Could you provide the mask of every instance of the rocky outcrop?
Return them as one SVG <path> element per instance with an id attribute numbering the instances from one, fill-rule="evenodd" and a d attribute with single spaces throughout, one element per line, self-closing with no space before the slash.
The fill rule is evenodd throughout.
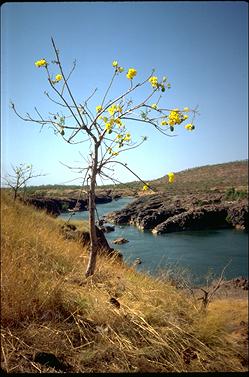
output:
<path id="1" fill-rule="evenodd" d="M 223 204 L 218 206 L 205 206 L 190 210 L 185 212 L 178 215 L 173 216 L 167 219 L 163 222 L 156 226 L 152 231 L 152 233 L 159 234 L 173 232 L 193 230 L 213 229 L 217 229 L 228 228 L 232 226 L 226 221 L 227 216 L 227 209 Z"/>
<path id="2" fill-rule="evenodd" d="M 240 204 L 242 205 L 231 205 L 228 209 L 227 217 L 227 221 L 234 227 L 238 229 L 247 230 L 248 232 L 248 204 L 244 203 Z"/>
<path id="3" fill-rule="evenodd" d="M 195 196 L 197 195 L 188 195 L 180 197 L 170 197 L 163 194 L 154 194 L 141 197 L 135 200 L 122 210 L 110 213 L 105 217 L 105 221 L 120 224 L 132 224 L 141 229 L 148 229 L 157 234 L 190 230 L 215 229 L 229 228 L 233 227 L 248 230 L 248 204 L 246 201 L 226 202 L 221 195 L 214 194 Z"/>
<path id="4" fill-rule="evenodd" d="M 179 208 L 171 206 L 167 208 L 164 208 L 163 206 L 155 210 L 153 209 L 147 209 L 143 210 L 139 213 L 137 217 L 133 216 L 130 222 L 130 223 L 135 225 L 140 229 L 144 230 L 145 229 L 152 229 L 167 219 L 186 211 L 184 208 Z"/>
<path id="5" fill-rule="evenodd" d="M 105 215 L 105 220 L 119 224 L 124 224 L 131 223 L 141 227 L 145 229 L 149 229 L 151 225 L 149 225 L 152 221 L 154 225 L 163 215 L 162 211 L 170 211 L 166 207 L 167 199 L 161 195 L 156 194 L 156 195 L 145 196 L 137 199 L 133 202 L 126 206 L 124 209 L 110 213 L 106 217 Z M 175 206 L 176 210 L 178 211 L 179 206 Z M 142 219 L 146 217 L 143 222 Z M 154 217 L 154 223 L 152 218 Z M 172 205 L 171 212 L 173 209 Z M 158 220 L 155 219 L 158 218 Z"/>
<path id="6" fill-rule="evenodd" d="M 39 198 L 27 198 L 25 201 L 26 204 L 32 205 L 37 208 L 39 209 L 46 210 L 46 212 L 52 215 L 57 216 L 61 213 L 62 208 L 61 201 L 56 199 L 45 198 L 41 198 L 37 197 Z"/>
<path id="7" fill-rule="evenodd" d="M 34 197 L 30 197 L 25 199 L 25 203 L 34 206 L 39 209 L 43 209 L 47 211 L 47 213 L 57 216 L 62 212 L 71 211 L 75 210 L 78 211 L 86 211 L 88 207 L 88 200 L 85 198 L 77 200 L 76 198 L 62 198 Z M 111 196 L 102 194 L 96 196 L 96 201 L 95 199 L 96 204 L 101 204 L 110 202 L 113 200 Z"/>

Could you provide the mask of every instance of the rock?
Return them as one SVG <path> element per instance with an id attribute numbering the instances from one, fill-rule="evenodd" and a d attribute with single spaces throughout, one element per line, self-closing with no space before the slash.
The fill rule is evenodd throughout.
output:
<path id="1" fill-rule="evenodd" d="M 104 232 L 108 233 L 114 231 L 115 231 L 115 227 L 110 225 L 104 225 L 106 226 L 101 226 L 101 230 Z"/>
<path id="2" fill-rule="evenodd" d="M 163 207 L 164 199 L 161 195 L 155 194 L 147 196 L 140 197 L 129 204 L 123 209 L 119 211 L 112 212 L 105 216 L 105 218 L 107 221 L 119 224 L 136 223 L 136 220 L 141 212 L 141 218 L 146 215 L 150 216 L 157 210 L 161 207 Z"/>
<path id="3" fill-rule="evenodd" d="M 36 197 L 38 198 L 26 198 L 24 202 L 25 202 L 25 204 L 31 205 L 39 209 L 46 210 L 46 212 L 52 215 L 57 216 L 60 214 L 61 210 L 61 204 L 59 200 L 55 199 L 46 198 L 42 197 L 43 198 Z"/>
<path id="4" fill-rule="evenodd" d="M 187 230 L 218 229 L 236 227 L 236 229 L 248 230 L 248 203 L 245 201 L 230 202 L 222 201 L 222 196 L 216 193 L 206 194 L 195 194 L 181 195 L 181 197 L 173 196 L 170 197 L 163 193 L 139 197 L 129 204 L 122 210 L 110 213 L 105 218 L 108 222 L 112 222 L 118 224 L 132 224 L 141 229 L 151 229 L 153 233 L 157 234 L 164 233 Z"/>
<path id="5" fill-rule="evenodd" d="M 130 242 L 124 238 L 119 238 L 117 239 L 112 241 L 112 243 L 117 244 L 122 244 Z"/>
<path id="6" fill-rule="evenodd" d="M 177 207 L 170 206 L 172 207 L 166 208 L 162 207 L 158 209 L 146 209 L 139 212 L 137 218 L 136 216 L 133 221 L 132 217 L 131 223 L 135 225 L 140 229 L 144 230 L 145 229 L 152 229 L 159 224 L 169 218 L 173 216 L 181 213 L 187 211 L 183 208 Z"/>
<path id="7" fill-rule="evenodd" d="M 82 199 L 70 198 L 61 198 L 39 197 L 29 197 L 25 199 L 25 203 L 34 206 L 39 209 L 44 209 L 50 214 L 57 216 L 62 212 L 66 212 L 67 211 L 71 212 L 86 211 L 88 204 L 88 200 L 86 196 Z M 112 202 L 112 197 L 108 195 L 102 194 L 96 195 L 95 202 L 96 204 Z"/>
<path id="8" fill-rule="evenodd" d="M 205 206 L 190 210 L 180 214 L 174 216 L 169 218 L 165 221 L 155 227 L 151 233 L 158 234 L 173 232 L 186 231 L 192 230 L 215 229 L 219 229 L 228 228 L 232 226 L 226 221 L 227 215 L 227 208 L 223 205 L 218 205 L 216 206 Z"/>
<path id="9" fill-rule="evenodd" d="M 134 261 L 133 265 L 134 267 L 142 263 L 142 260 L 140 258 L 136 258 Z"/>
<path id="10" fill-rule="evenodd" d="M 227 220 L 230 224 L 238 229 L 240 229 L 248 231 L 248 203 L 246 202 L 242 202 L 240 203 L 233 204 L 228 208 L 227 215 Z"/>

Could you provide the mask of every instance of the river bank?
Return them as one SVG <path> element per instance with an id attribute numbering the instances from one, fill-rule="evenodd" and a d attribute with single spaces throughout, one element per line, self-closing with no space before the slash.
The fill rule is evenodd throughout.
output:
<path id="1" fill-rule="evenodd" d="M 205 284 L 207 275 L 212 273 L 215 276 L 219 276 L 222 269 L 231 258 L 232 262 L 226 272 L 226 278 L 231 279 L 241 275 L 247 278 L 248 274 L 247 264 L 248 258 L 248 234 L 244 231 L 231 228 L 215 230 L 202 230 L 175 232 L 156 235 L 149 230 L 141 230 L 133 224 L 114 224 L 114 231 L 105 233 L 105 237 L 110 247 L 116 249 L 122 253 L 124 261 L 131 266 L 138 257 L 143 262 L 136 267 L 138 271 L 144 271 L 154 276 L 156 276 L 163 271 L 175 271 L 179 276 L 183 274 L 192 280 L 196 284 Z M 107 213 L 118 211 L 134 203 L 134 198 L 121 198 L 121 199 L 104 204 L 97 205 L 97 211 L 100 218 L 106 217 Z M 80 221 L 88 219 L 88 212 L 77 212 L 73 217 L 71 213 L 63 213 L 57 218 L 67 221 L 71 217 L 71 221 Z M 118 238 L 126 238 L 129 242 L 119 245 L 112 243 Z"/>

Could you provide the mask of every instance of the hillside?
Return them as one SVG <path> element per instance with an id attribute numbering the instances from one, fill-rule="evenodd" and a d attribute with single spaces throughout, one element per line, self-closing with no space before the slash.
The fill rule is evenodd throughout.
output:
<path id="1" fill-rule="evenodd" d="M 213 165 L 209 165 L 185 170 L 175 174 L 175 180 L 174 185 L 172 185 L 174 192 L 208 192 L 210 191 L 223 192 L 233 187 L 238 190 L 248 190 L 248 159 L 243 161 L 238 161 Z M 168 177 L 164 177 L 150 182 L 159 190 L 173 190 L 168 184 L 166 189 L 165 181 Z"/>
<path id="2" fill-rule="evenodd" d="M 86 249 L 79 242 L 63 238 L 59 221 L 42 212 L 17 202 L 13 203 L 6 194 L 2 192 L 1 201 L 1 262 L 2 266 L 1 303 L 1 369 L 10 373 L 81 372 L 87 373 L 106 372 L 164 372 L 247 371 L 247 343 L 248 301 L 239 294 L 234 297 L 215 297 L 206 310 L 201 310 L 201 292 L 194 294 L 177 288 L 167 276 L 167 270 L 161 278 L 155 279 L 111 258 L 103 255 L 98 257 L 95 275 L 87 279 L 83 276 L 88 258 Z"/>
<path id="3" fill-rule="evenodd" d="M 202 166 L 175 173 L 175 181 L 173 185 L 168 184 L 168 177 L 165 176 L 155 180 L 147 181 L 155 190 L 167 193 L 181 194 L 194 193 L 206 193 L 212 191 L 224 193 L 231 188 L 243 191 L 248 191 L 248 160 L 244 160 L 242 161 L 238 161 L 213 165 Z M 34 186 L 29 188 L 28 193 L 33 195 L 57 197 L 77 197 L 81 186 L 46 185 L 44 186 Z M 143 183 L 135 181 L 123 184 L 99 186 L 97 190 L 99 192 L 104 192 L 109 189 L 122 195 L 133 195 L 142 190 Z"/>

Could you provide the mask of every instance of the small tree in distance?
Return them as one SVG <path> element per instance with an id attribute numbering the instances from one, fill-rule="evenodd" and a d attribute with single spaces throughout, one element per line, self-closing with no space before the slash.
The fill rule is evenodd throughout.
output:
<path id="1" fill-rule="evenodd" d="M 35 106 L 37 117 L 32 117 L 28 113 L 24 116 L 17 112 L 15 105 L 12 103 L 13 110 L 22 120 L 48 126 L 52 126 L 56 134 L 69 144 L 76 144 L 89 141 L 89 155 L 87 159 L 87 166 L 78 169 L 83 175 L 83 186 L 87 187 L 89 214 L 90 252 L 89 260 L 85 275 L 90 277 L 95 270 L 98 247 L 95 220 L 95 196 L 97 175 L 103 179 L 111 179 L 114 183 L 118 181 L 111 176 L 113 171 L 111 164 L 120 164 L 134 174 L 143 184 L 143 190 L 153 189 L 141 179 L 124 163 L 117 160 L 117 156 L 127 151 L 138 147 L 146 140 L 145 136 L 138 142 L 134 142 L 127 126 L 130 122 L 144 122 L 151 126 L 164 135 L 171 136 L 167 131 L 174 132 L 175 127 L 186 121 L 191 113 L 192 120 L 184 126 L 189 131 L 195 130 L 194 121 L 197 110 L 191 110 L 187 107 L 182 110 L 160 107 L 161 94 L 170 89 L 170 85 L 166 76 L 159 80 L 153 69 L 151 74 L 141 82 L 135 84 L 133 80 L 137 74 L 137 69 L 129 68 L 126 72 L 127 90 L 114 99 L 106 100 L 115 79 L 124 72 L 124 68 L 119 65 L 117 61 L 113 61 L 112 65 L 114 70 L 112 77 L 100 103 L 95 104 L 94 112 L 89 106 L 89 102 L 95 94 L 96 90 L 83 102 L 78 104 L 69 85 L 69 80 L 76 66 L 75 60 L 69 74 L 65 74 L 60 58 L 60 53 L 51 37 L 55 58 L 51 63 L 57 67 L 57 75 L 52 75 L 50 71 L 50 65 L 46 59 L 42 59 L 35 62 L 36 66 L 45 70 L 49 85 L 56 95 L 55 99 L 48 92 L 44 93 L 60 110 L 43 117 Z M 149 85 L 150 93 L 145 99 L 136 103 L 127 96 L 145 85 Z M 169 182 L 172 183 L 174 179 L 174 173 L 169 173 Z M 157 99 L 152 103 L 151 99 L 158 94 Z"/>
<path id="2" fill-rule="evenodd" d="M 44 174 L 38 174 L 33 171 L 33 166 L 30 164 L 19 164 L 19 166 L 13 167 L 15 166 L 11 165 L 13 173 L 12 174 L 8 173 L 6 177 L 3 177 L 3 179 L 6 183 L 8 187 L 10 187 L 13 191 L 13 197 L 14 201 L 15 201 L 18 195 L 18 194 L 21 189 L 26 187 L 27 182 L 34 178 L 46 175 Z"/>

